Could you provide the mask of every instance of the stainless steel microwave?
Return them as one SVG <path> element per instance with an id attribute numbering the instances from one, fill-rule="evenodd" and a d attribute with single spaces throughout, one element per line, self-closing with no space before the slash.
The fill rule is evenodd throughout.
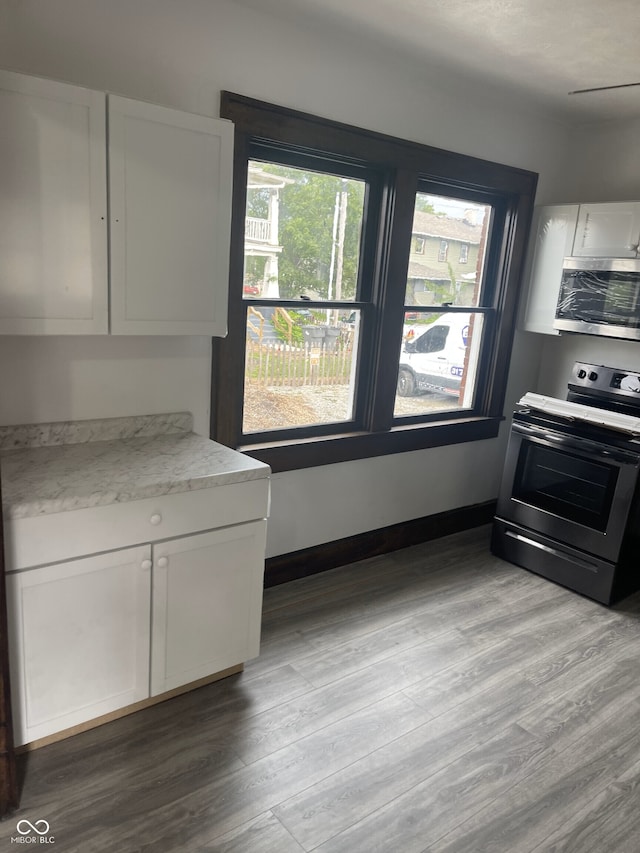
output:
<path id="1" fill-rule="evenodd" d="M 554 323 L 554 328 L 564 331 L 632 340 L 640 340 L 640 258 L 606 258 L 570 257 L 564 259 L 559 295 Z"/>

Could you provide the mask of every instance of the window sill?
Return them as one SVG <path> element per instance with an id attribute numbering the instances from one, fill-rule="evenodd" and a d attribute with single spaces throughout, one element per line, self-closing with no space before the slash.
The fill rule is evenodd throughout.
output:
<path id="1" fill-rule="evenodd" d="M 413 424 L 394 427 L 390 432 L 372 433 L 367 432 L 336 434 L 293 441 L 239 445 L 238 450 L 269 465 L 274 473 L 412 451 L 493 438 L 497 436 L 502 417 L 471 417 L 452 421 L 417 425 Z"/>

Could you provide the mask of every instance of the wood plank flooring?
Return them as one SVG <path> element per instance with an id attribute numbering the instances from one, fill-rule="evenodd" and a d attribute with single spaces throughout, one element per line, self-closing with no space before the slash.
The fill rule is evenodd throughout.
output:
<path id="1" fill-rule="evenodd" d="M 493 557 L 488 550 L 489 527 L 483 527 L 269 589 L 265 594 L 262 654 L 243 673 L 19 758 L 23 789 L 20 809 L 0 823 L 0 850 L 13 848 L 18 820 L 48 821 L 57 853 L 299 853 L 306 850 L 321 853 L 547 853 L 638 853 L 640 838 L 640 593 L 608 609 Z"/>

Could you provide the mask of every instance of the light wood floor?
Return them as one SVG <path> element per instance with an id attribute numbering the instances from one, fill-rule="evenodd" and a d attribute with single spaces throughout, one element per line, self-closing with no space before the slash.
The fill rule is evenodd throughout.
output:
<path id="1" fill-rule="evenodd" d="M 638 853 L 640 849 L 640 594 L 609 610 L 489 555 L 489 528 L 481 528 L 268 590 L 265 597 L 262 656 L 238 675 L 21 758 L 24 783 L 21 810 L 0 824 L 0 850 L 11 849 L 18 819 L 48 820 L 57 853 L 132 853 L 137 850 L 158 853 L 296 853 L 314 850 L 323 853 L 451 853 L 573 851 L 580 853 Z"/>

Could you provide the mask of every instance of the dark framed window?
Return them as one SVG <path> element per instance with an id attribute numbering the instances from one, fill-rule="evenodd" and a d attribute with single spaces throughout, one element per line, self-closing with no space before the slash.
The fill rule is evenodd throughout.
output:
<path id="1" fill-rule="evenodd" d="M 537 178 L 533 173 L 396 139 L 224 92 L 220 114 L 235 123 L 234 198 L 232 220 L 228 338 L 213 340 L 211 437 L 266 461 L 277 471 L 494 437 L 501 419 L 521 269 Z M 442 247 L 453 239 L 468 246 L 465 261 L 439 263 Z M 416 232 L 422 233 L 420 258 L 410 259 L 417 251 Z"/>
<path id="2" fill-rule="evenodd" d="M 418 235 L 414 235 L 412 245 L 412 252 L 419 254 L 424 254 L 425 251 L 426 239 L 425 237 Z"/>

